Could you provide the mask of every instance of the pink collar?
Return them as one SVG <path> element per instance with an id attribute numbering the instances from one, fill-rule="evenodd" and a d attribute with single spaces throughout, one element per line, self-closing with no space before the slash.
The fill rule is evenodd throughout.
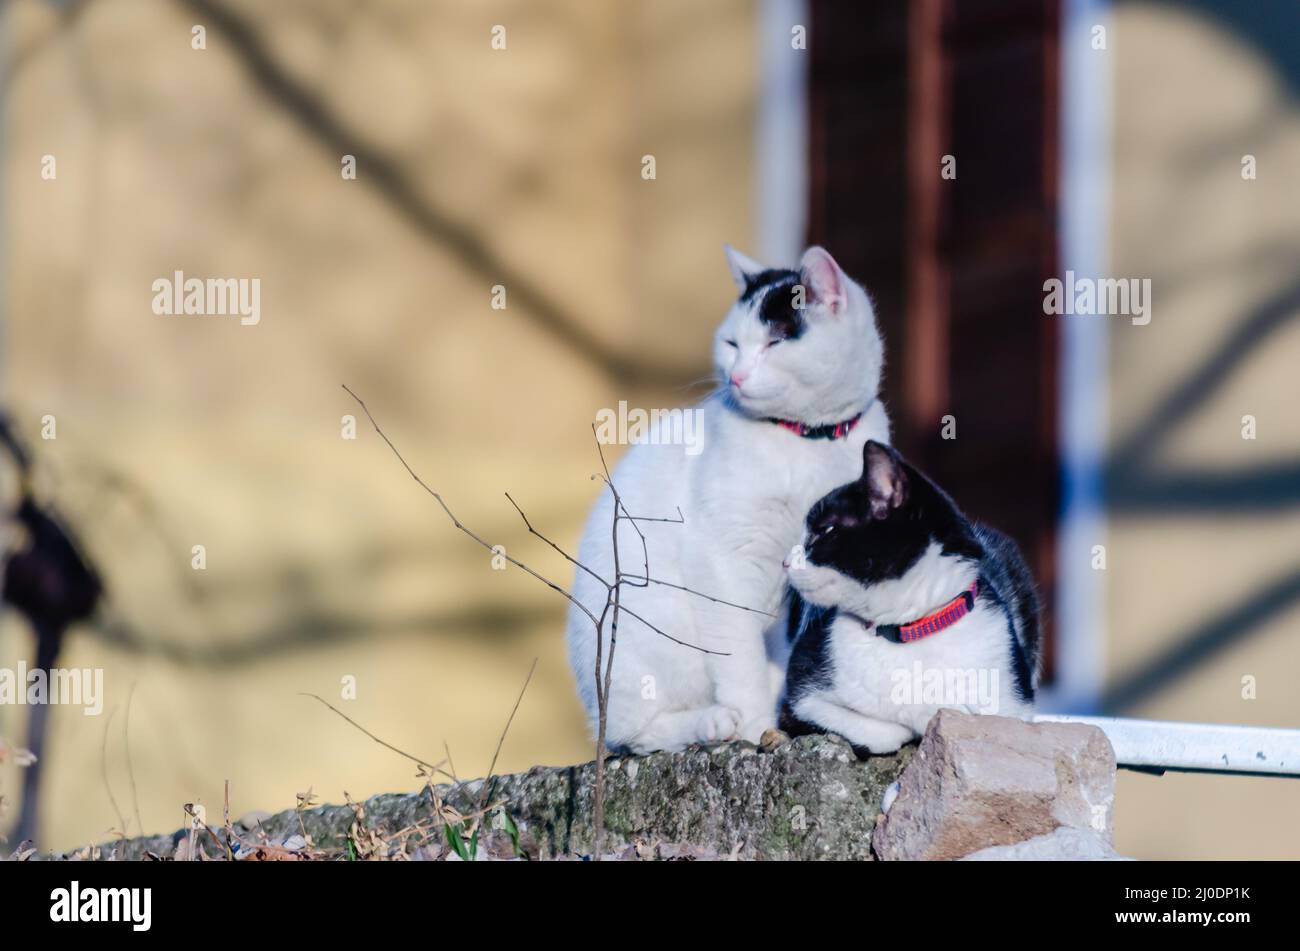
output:
<path id="1" fill-rule="evenodd" d="M 875 631 L 878 635 L 896 643 L 908 643 L 941 632 L 954 624 L 973 610 L 978 587 L 978 579 L 965 591 L 933 612 L 911 622 L 899 625 L 875 625 Z"/>
<path id="2" fill-rule="evenodd" d="M 843 438 L 849 434 L 861 419 L 862 414 L 860 413 L 850 419 L 836 423 L 819 425 L 815 426 L 796 421 L 772 418 L 768 420 L 804 438 L 811 439 L 826 439 L 833 440 Z"/>

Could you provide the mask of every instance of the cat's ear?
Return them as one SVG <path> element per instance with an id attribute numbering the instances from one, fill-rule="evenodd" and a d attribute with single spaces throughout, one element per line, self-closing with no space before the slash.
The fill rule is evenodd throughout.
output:
<path id="1" fill-rule="evenodd" d="M 762 272 L 764 267 L 727 243 L 724 248 L 732 276 L 739 290 L 744 291 L 747 287 L 749 278 Z"/>
<path id="2" fill-rule="evenodd" d="M 872 519 L 885 519 L 891 511 L 903 505 L 908 496 L 908 480 L 900 456 L 892 448 L 875 441 L 868 441 L 863 449 L 864 466 L 862 480 L 867 489 Z"/>
<path id="3" fill-rule="evenodd" d="M 831 314 L 841 314 L 847 305 L 847 277 L 832 256 L 823 248 L 814 245 L 806 250 L 801 261 L 801 281 L 807 292 L 809 302 L 823 304 Z"/>

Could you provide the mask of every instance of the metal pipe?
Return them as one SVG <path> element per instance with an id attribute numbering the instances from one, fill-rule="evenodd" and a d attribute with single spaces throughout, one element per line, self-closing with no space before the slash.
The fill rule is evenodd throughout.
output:
<path id="1" fill-rule="evenodd" d="M 1105 733 L 1114 749 L 1118 765 L 1158 773 L 1167 770 L 1300 777 L 1300 730 L 1278 728 L 1070 715 L 1038 715 L 1033 718 L 1035 723 L 1052 722 L 1082 723 L 1098 727 Z"/>

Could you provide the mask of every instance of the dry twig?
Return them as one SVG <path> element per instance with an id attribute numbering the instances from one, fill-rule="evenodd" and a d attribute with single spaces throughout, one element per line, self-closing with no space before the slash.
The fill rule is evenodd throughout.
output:
<path id="1" fill-rule="evenodd" d="M 363 400 L 344 384 L 343 388 L 361 408 L 376 432 L 415 482 L 436 501 L 455 527 L 482 547 L 517 567 L 566 599 L 593 623 L 595 634 L 595 683 L 597 699 L 597 731 L 594 788 L 594 859 L 599 860 L 603 851 L 606 738 L 608 704 L 620 616 L 625 614 L 661 636 L 684 647 L 708 654 L 728 656 L 676 638 L 626 606 L 621 599 L 624 586 L 644 588 L 652 584 L 659 584 L 721 604 L 770 616 L 767 612 L 732 603 L 685 586 L 654 579 L 650 571 L 647 540 L 638 523 L 651 522 L 682 524 L 685 519 L 679 507 L 676 517 L 635 516 L 628 511 L 614 483 L 594 424 L 592 428 L 602 472 L 593 477 L 601 480 L 610 491 L 613 501 L 611 536 L 614 565 L 613 579 L 607 579 L 569 554 L 559 545 L 535 528 L 522 509 L 507 492 L 506 497 L 523 521 L 528 533 L 538 538 L 572 565 L 602 585 L 606 593 L 605 603 L 598 614 L 575 597 L 573 593 L 487 541 L 459 521 L 443 498 L 418 475 L 377 422 Z M 626 522 L 637 535 L 642 553 L 642 571 L 638 574 L 623 571 L 618 540 L 620 524 Z M 491 778 L 490 774 L 484 782 L 485 798 Z M 608 631 L 608 653 L 604 648 Z"/>

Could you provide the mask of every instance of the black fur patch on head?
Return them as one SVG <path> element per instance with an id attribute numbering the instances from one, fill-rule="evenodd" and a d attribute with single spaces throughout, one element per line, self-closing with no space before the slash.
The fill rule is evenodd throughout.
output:
<path id="1" fill-rule="evenodd" d="M 745 275 L 746 286 L 739 299 L 744 303 L 749 303 L 763 291 L 780 284 L 797 284 L 800 279 L 800 272 L 791 269 L 775 268 L 769 268 L 756 273 Z"/>
<path id="2" fill-rule="evenodd" d="M 933 542 L 939 542 L 945 554 L 979 559 L 983 552 L 970 522 L 964 517 L 946 493 L 906 462 L 891 448 L 869 441 L 864 448 L 864 473 L 860 479 L 832 491 L 815 504 L 805 521 L 808 534 L 806 557 L 809 563 L 834 569 L 866 585 L 902 577 Z"/>
<path id="3" fill-rule="evenodd" d="M 801 281 L 800 272 L 789 269 L 768 269 L 746 277 L 746 287 L 739 298 L 742 303 L 757 303 L 757 317 L 768 326 L 773 339 L 788 340 L 797 339 L 803 332 L 805 325 L 802 314 L 794 305 L 794 289 Z"/>

